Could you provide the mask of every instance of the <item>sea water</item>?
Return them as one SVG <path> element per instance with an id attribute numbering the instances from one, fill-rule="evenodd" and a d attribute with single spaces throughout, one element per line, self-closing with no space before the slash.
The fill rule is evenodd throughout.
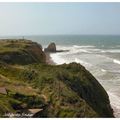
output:
<path id="1" fill-rule="evenodd" d="M 50 55 L 52 59 L 56 64 L 60 64 L 67 63 L 76 62 L 81 64 L 87 68 L 96 78 L 105 89 L 107 92 L 109 96 L 111 105 L 114 111 L 115 118 L 116 117 L 120 117 L 120 36 L 108 35 L 56 35 L 52 36 L 47 35 L 49 36 L 26 36 L 25 38 L 35 41 L 39 43 L 44 47 L 45 47 L 51 42 L 55 42 L 58 50 L 69 50 L 69 51 L 58 53 L 54 53 Z"/>

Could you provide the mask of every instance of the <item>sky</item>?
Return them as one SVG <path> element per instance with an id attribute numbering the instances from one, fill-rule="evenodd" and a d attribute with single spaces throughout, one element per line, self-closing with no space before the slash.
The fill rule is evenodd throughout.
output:
<path id="1" fill-rule="evenodd" d="M 120 3 L 0 3 L 0 36 L 8 35 L 49 35 L 68 34 L 72 35 L 77 34 L 79 35 L 84 34 L 90 34 L 94 35 L 98 34 L 111 35 L 120 35 Z"/>

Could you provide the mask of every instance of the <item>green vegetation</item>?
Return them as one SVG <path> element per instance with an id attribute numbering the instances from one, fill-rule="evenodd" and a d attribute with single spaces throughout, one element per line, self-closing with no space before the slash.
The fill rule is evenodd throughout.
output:
<path id="1" fill-rule="evenodd" d="M 104 89 L 90 73 L 84 67 L 79 64 L 75 63 L 59 65 L 49 65 L 45 63 L 45 58 L 42 59 L 43 60 L 41 63 L 41 56 L 38 55 L 38 48 L 41 49 L 37 44 L 30 41 L 23 41 L 12 41 L 12 46 L 16 46 L 13 44 L 19 44 L 20 50 L 18 47 L 17 49 L 20 53 L 23 47 L 25 51 L 28 50 L 29 44 L 31 44 L 29 49 L 29 53 L 31 53 L 27 55 L 34 57 L 36 61 L 29 62 L 26 64 L 27 61 L 19 58 L 19 63 L 13 56 L 12 60 L 15 62 L 9 63 L 1 59 L 0 66 L 0 87 L 4 87 L 8 90 L 8 95 L 0 94 L 0 116 L 3 117 L 5 113 L 20 113 L 25 112 L 29 109 L 41 109 L 43 110 L 32 117 L 113 117 L 113 113 L 110 105 L 108 96 Z M 33 51 L 33 44 L 35 45 Z M 7 48 L 12 49 L 7 46 Z M 2 56 L 5 51 L 2 53 Z M 7 40 L 6 43 L 7 45 Z"/>
<path id="2" fill-rule="evenodd" d="M 42 49 L 41 45 L 38 45 L 37 43 L 29 41 L 30 40 L 1 40 L 0 43 L 0 60 L 9 64 L 17 64 L 24 65 L 34 63 L 45 63 L 45 54 L 42 50 Z"/>

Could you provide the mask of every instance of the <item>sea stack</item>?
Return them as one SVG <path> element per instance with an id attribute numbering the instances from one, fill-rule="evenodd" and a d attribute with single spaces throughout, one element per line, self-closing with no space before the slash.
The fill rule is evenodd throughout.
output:
<path id="1" fill-rule="evenodd" d="M 53 42 L 49 44 L 47 48 L 44 49 L 45 52 L 56 52 L 56 44 Z"/>

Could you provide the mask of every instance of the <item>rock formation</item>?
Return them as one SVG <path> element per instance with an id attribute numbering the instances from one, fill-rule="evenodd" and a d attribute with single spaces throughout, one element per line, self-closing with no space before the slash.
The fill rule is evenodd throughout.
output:
<path id="1" fill-rule="evenodd" d="M 8 41 L 3 41 L 3 48 L 0 53 L 0 60 L 7 63 L 12 64 L 26 64 L 37 63 L 35 62 L 40 63 L 45 63 L 46 58 L 45 54 L 42 50 L 42 49 L 41 45 L 38 44 L 34 42 L 24 40 L 24 41 L 19 40 L 19 41 L 12 40 L 12 42 L 7 40 Z"/>
<path id="2" fill-rule="evenodd" d="M 56 47 L 55 43 L 50 43 L 47 48 L 44 49 L 45 52 L 56 52 Z"/>

